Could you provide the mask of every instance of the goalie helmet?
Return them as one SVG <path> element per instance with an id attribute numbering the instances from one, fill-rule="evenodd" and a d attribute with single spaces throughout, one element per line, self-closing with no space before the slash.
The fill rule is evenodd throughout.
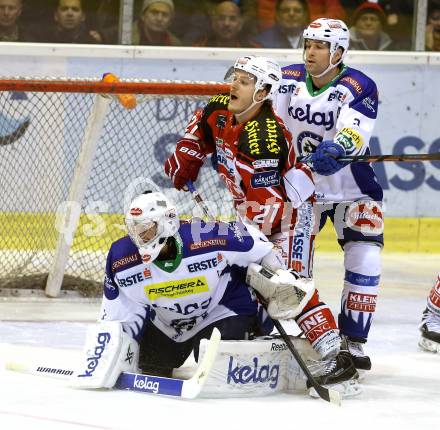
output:
<path id="1" fill-rule="evenodd" d="M 166 242 L 167 238 L 175 235 L 178 231 L 180 225 L 175 205 L 162 193 L 158 192 L 147 192 L 134 198 L 129 207 L 125 215 L 125 223 L 127 227 L 129 236 L 133 242 L 138 248 L 144 262 L 150 262 L 156 259 Z"/>
<path id="2" fill-rule="evenodd" d="M 249 55 L 250 56 L 239 57 L 236 61 L 233 67 L 229 69 L 225 76 L 225 80 L 228 80 L 233 74 L 234 70 L 242 70 L 254 76 L 256 80 L 255 85 L 254 99 L 255 99 L 255 95 L 259 90 L 266 89 L 266 85 L 270 85 L 270 89 L 267 95 L 264 99 L 270 98 L 278 89 L 281 83 L 282 74 L 279 64 L 273 59 L 261 56 Z"/>
<path id="3" fill-rule="evenodd" d="M 342 62 L 348 50 L 350 35 L 347 25 L 342 20 L 323 18 L 319 18 L 314 21 L 304 30 L 303 34 L 304 42 L 308 39 L 312 40 L 316 40 L 329 43 L 330 47 L 329 49 L 330 53 L 329 67 L 323 73 L 315 77 L 319 77 L 326 73 L 331 69 L 335 67 Z M 343 50 L 340 61 L 334 65 L 331 64 L 331 60 L 339 47 Z"/>

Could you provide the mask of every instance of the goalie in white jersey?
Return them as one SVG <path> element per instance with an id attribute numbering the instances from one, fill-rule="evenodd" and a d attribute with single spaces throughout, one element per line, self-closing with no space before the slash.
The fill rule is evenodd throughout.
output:
<path id="1" fill-rule="evenodd" d="M 329 218 L 335 227 L 339 244 L 344 250 L 345 276 L 339 318 L 339 327 L 342 340 L 348 347 L 358 371 L 371 369 L 371 360 L 364 354 L 362 345 L 367 340 L 375 308 L 381 270 L 380 252 L 383 245 L 383 218 L 381 208 L 383 194 L 371 166 L 366 163 L 348 163 L 338 161 L 339 156 L 369 154 L 369 142 L 375 124 L 378 107 L 378 93 L 374 81 L 360 71 L 346 66 L 343 61 L 349 46 L 349 31 L 345 23 L 339 20 L 321 18 L 312 22 L 304 32 L 304 64 L 294 64 L 283 68 L 283 79 L 275 103 L 275 109 L 293 135 L 293 142 L 296 146 L 297 153 L 307 156 L 307 163 L 314 172 L 317 202 L 316 209 L 317 223 L 321 229 Z M 306 313 L 300 326 L 306 326 L 307 318 Z"/>
<path id="2" fill-rule="evenodd" d="M 139 369 L 148 374 L 171 377 L 173 369 L 181 366 L 194 349 L 197 358 L 199 341 L 210 336 L 214 327 L 218 328 L 224 341 L 247 339 L 253 335 L 270 334 L 273 324 L 258 303 L 246 280 L 266 299 L 271 316 L 278 319 L 293 318 L 300 313 L 315 292 L 313 282 L 299 279 L 283 268 L 282 258 L 273 251 L 273 245 L 257 228 L 237 222 L 228 223 L 214 222 L 206 223 L 200 220 L 180 222 L 175 206 L 161 192 L 148 192 L 134 198 L 126 214 L 125 221 L 129 234 L 111 244 L 107 259 L 101 322 L 88 331 L 83 363 L 78 378 L 78 385 L 87 388 L 113 387 L 120 373 Z M 270 281 L 259 272 L 270 273 L 274 274 Z M 333 381 L 333 376 L 325 374 L 326 381 Z M 352 365 L 351 374 L 356 371 Z"/>

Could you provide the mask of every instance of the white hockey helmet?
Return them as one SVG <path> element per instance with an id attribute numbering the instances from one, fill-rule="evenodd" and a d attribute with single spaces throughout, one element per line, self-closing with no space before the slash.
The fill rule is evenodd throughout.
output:
<path id="1" fill-rule="evenodd" d="M 242 70 L 252 75 L 256 78 L 255 84 L 254 101 L 255 99 L 255 95 L 259 90 L 266 89 L 266 85 L 270 85 L 270 89 L 264 100 L 270 98 L 278 89 L 281 83 L 282 73 L 281 68 L 277 62 L 270 58 L 261 56 L 249 55 L 247 56 L 239 57 L 236 61 L 233 67 L 229 69 L 225 76 L 225 80 L 228 80 L 232 75 L 235 69 Z"/>
<path id="2" fill-rule="evenodd" d="M 173 236 L 178 232 L 179 226 L 179 220 L 175 206 L 163 193 L 149 191 L 134 198 L 129 207 L 125 215 L 125 223 L 127 227 L 129 236 L 133 242 L 138 248 L 144 262 L 151 262 L 157 257 L 165 244 L 167 238 Z M 144 238 L 149 230 L 155 228 L 148 239 Z"/>
<path id="3" fill-rule="evenodd" d="M 303 33 L 304 42 L 308 39 L 328 42 L 330 46 L 329 50 L 330 52 L 330 67 L 324 72 L 316 77 L 319 77 L 328 72 L 330 69 L 335 67 L 342 62 L 348 50 L 349 46 L 350 34 L 347 25 L 341 20 L 325 18 L 319 18 L 310 23 Z M 334 65 L 331 64 L 331 60 L 339 47 L 341 47 L 343 51 L 340 61 Z"/>

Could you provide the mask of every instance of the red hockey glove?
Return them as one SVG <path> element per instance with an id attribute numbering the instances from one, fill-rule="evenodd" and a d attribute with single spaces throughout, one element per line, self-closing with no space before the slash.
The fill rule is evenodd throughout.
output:
<path id="1" fill-rule="evenodd" d="M 175 152 L 166 160 L 164 167 L 165 173 L 172 181 L 176 189 L 181 190 L 189 180 L 195 181 L 206 156 L 198 142 L 190 139 L 183 138 L 178 141 Z"/>

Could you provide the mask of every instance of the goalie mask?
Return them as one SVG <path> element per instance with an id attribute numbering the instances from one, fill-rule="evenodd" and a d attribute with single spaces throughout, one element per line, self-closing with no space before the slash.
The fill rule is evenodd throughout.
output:
<path id="1" fill-rule="evenodd" d="M 335 19 L 319 18 L 312 22 L 303 32 L 304 44 L 307 39 L 312 40 L 316 40 L 329 43 L 329 49 L 330 53 L 329 60 L 329 65 L 324 72 L 318 75 L 311 75 L 317 78 L 321 77 L 334 68 L 341 64 L 348 50 L 350 35 L 348 28 L 343 21 Z M 332 64 L 331 61 L 338 48 L 342 48 L 343 51 L 340 59 L 336 64 Z M 305 48 L 302 55 L 305 61 Z"/>
<path id="2" fill-rule="evenodd" d="M 133 242 L 138 248 L 144 264 L 155 260 L 166 243 L 167 238 L 173 236 L 178 232 L 179 226 L 179 221 L 176 209 L 174 205 L 163 193 L 157 192 L 148 192 L 134 198 L 130 205 L 125 217 L 125 223 L 127 227 L 129 236 Z"/>

